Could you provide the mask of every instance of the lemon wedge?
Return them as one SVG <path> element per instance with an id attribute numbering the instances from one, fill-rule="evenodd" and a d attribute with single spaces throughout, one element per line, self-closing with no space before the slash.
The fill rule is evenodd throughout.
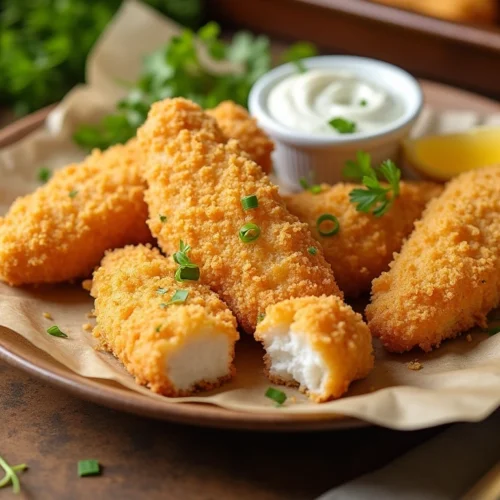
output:
<path id="1" fill-rule="evenodd" d="M 430 136 L 404 141 L 403 147 L 406 158 L 411 165 L 422 174 L 433 179 L 445 181 L 465 171 L 496 164 L 500 164 L 500 127 L 479 127 L 463 133 Z"/>

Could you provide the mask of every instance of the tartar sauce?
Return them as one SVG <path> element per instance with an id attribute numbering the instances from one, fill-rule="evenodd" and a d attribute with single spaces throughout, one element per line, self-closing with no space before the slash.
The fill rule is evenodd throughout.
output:
<path id="1" fill-rule="evenodd" d="M 358 77 L 347 71 L 338 71 L 322 69 L 313 69 L 305 72 L 291 75 L 280 82 L 270 91 L 268 98 L 268 110 L 272 117 L 281 124 L 293 130 L 324 135 L 341 134 L 338 129 L 329 124 L 332 119 L 339 118 L 355 123 L 354 132 L 374 132 L 403 115 L 403 105 L 383 89 Z"/>

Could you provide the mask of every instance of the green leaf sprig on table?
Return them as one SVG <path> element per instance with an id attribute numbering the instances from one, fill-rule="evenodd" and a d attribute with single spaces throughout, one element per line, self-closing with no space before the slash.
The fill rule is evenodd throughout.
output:
<path id="1" fill-rule="evenodd" d="M 270 40 L 264 36 L 255 36 L 245 31 L 237 32 L 229 43 L 220 40 L 220 28 L 216 23 L 210 22 L 195 33 L 189 29 L 185 29 L 180 35 L 173 38 L 162 48 L 148 56 L 145 61 L 142 73 L 125 98 L 118 102 L 116 112 L 105 117 L 97 124 L 86 124 L 79 127 L 74 135 L 75 142 L 86 149 L 98 148 L 105 149 L 114 144 L 123 143 L 135 135 L 137 129 L 145 120 L 150 107 L 154 102 L 166 98 L 182 96 L 196 102 L 204 108 L 211 108 L 225 100 L 231 100 L 246 107 L 250 89 L 257 79 L 268 71 L 271 66 Z M 236 63 L 244 70 L 215 74 L 202 65 L 197 46 L 197 40 L 203 44 L 210 55 L 214 60 Z M 302 46 L 302 41 L 288 49 L 293 52 L 293 47 Z"/>
<path id="2" fill-rule="evenodd" d="M 390 160 L 386 160 L 375 170 L 371 165 L 371 158 L 369 154 L 362 151 L 357 151 L 357 161 L 348 161 L 343 171 L 345 177 L 361 180 L 366 189 L 360 188 L 353 189 L 349 194 L 350 201 L 357 205 L 356 210 L 362 212 L 372 212 L 376 217 L 380 217 L 389 211 L 400 192 L 400 184 L 401 170 Z M 378 178 L 378 175 L 387 182 L 388 186 L 381 184 Z"/>
<path id="3" fill-rule="evenodd" d="M 93 45 L 123 0 L 102 0 L 98 1 L 78 0 L 2 0 L 0 14 L 0 103 L 13 107 L 15 112 L 19 116 L 35 110 L 59 100 L 77 83 L 83 81 L 86 58 Z M 143 0 L 175 20 L 189 26 L 199 26 L 203 11 L 203 0 Z"/>

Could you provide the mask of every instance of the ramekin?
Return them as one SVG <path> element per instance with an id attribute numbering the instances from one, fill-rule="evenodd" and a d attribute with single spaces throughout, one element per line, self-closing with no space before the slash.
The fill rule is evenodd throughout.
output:
<path id="1" fill-rule="evenodd" d="M 270 90 L 283 79 L 297 71 L 296 66 L 290 63 L 277 67 L 260 78 L 252 87 L 249 98 L 249 108 L 251 113 L 257 120 L 259 125 L 275 142 L 274 165 L 275 172 L 281 182 L 289 189 L 300 189 L 299 180 L 303 177 L 314 179 L 315 183 L 324 182 L 332 184 L 342 180 L 342 170 L 347 160 L 355 159 L 357 150 L 362 150 L 371 154 L 373 163 L 377 164 L 386 159 L 397 160 L 401 141 L 407 137 L 423 106 L 423 97 L 421 87 L 415 78 L 399 67 L 377 60 L 354 56 L 341 56 L 334 55 L 314 57 L 303 60 L 306 69 L 348 70 L 356 76 L 386 91 L 402 103 L 404 112 L 399 118 L 381 127 L 377 132 L 336 135 L 329 137 L 292 130 L 277 122 L 269 113 L 267 103 Z"/>

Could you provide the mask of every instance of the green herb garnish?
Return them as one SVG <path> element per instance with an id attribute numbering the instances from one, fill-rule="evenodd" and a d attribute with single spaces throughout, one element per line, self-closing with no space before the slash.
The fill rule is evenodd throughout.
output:
<path id="1" fill-rule="evenodd" d="M 321 193 L 322 190 L 321 185 L 311 185 L 308 180 L 304 177 L 302 177 L 298 180 L 301 186 L 304 190 L 310 191 L 313 194 L 317 194 Z"/>
<path id="2" fill-rule="evenodd" d="M 371 160 L 369 155 L 362 152 L 357 152 L 357 163 L 352 161 L 346 162 L 346 166 L 344 170 L 344 175 L 351 177 L 361 177 L 363 183 L 366 189 L 358 188 L 353 189 L 349 194 L 350 201 L 357 205 L 356 210 L 362 212 L 371 212 L 377 217 L 384 215 L 390 209 L 400 192 L 400 182 L 401 172 L 391 160 L 384 161 L 377 170 L 373 169 L 370 164 Z M 377 178 L 378 173 L 389 183 L 389 187 L 384 187 Z"/>
<path id="3" fill-rule="evenodd" d="M 257 317 L 257 323 L 259 323 L 264 320 L 265 316 L 265 313 L 259 313 Z"/>
<path id="4" fill-rule="evenodd" d="M 253 209 L 258 207 L 258 199 L 256 195 L 250 195 L 242 198 L 241 199 L 241 204 L 244 211 L 248 210 Z"/>
<path id="5" fill-rule="evenodd" d="M 157 292 L 160 295 L 164 295 L 167 291 L 167 290 L 163 288 L 159 288 L 158 287 Z"/>
<path id="6" fill-rule="evenodd" d="M 241 241 L 245 243 L 249 243 L 254 241 L 258 239 L 261 231 L 259 226 L 253 223 L 246 223 L 240 228 L 239 233 L 239 237 Z"/>
<path id="7" fill-rule="evenodd" d="M 497 327 L 491 327 L 484 330 L 483 331 L 489 335 L 491 336 L 496 334 L 499 333 L 500 333 L 500 326 L 495 326 Z"/>
<path id="8" fill-rule="evenodd" d="M 188 280 L 195 281 L 199 280 L 200 274 L 199 266 L 191 261 L 187 255 L 187 254 L 191 249 L 190 245 L 186 244 L 181 240 L 180 243 L 180 250 L 174 253 L 173 256 L 174 261 L 179 265 L 175 273 L 175 279 L 180 282 Z"/>
<path id="9" fill-rule="evenodd" d="M 37 173 L 37 177 L 40 182 L 45 183 L 49 180 L 52 174 L 52 171 L 47 167 L 40 167 Z"/>
<path id="10" fill-rule="evenodd" d="M 162 325 L 160 324 L 156 326 L 155 330 L 156 332 L 160 332 L 161 330 Z"/>
<path id="11" fill-rule="evenodd" d="M 163 215 L 159 215 L 159 218 L 162 223 L 165 223 L 167 220 L 167 216 Z"/>
<path id="12" fill-rule="evenodd" d="M 278 406 L 280 406 L 286 401 L 287 397 L 285 393 L 284 392 L 271 387 L 269 387 L 266 392 L 265 395 L 267 398 L 271 399 L 276 402 Z"/>
<path id="13" fill-rule="evenodd" d="M 331 127 L 335 129 L 341 134 L 349 134 L 353 133 L 357 131 L 357 127 L 355 122 L 346 119 L 341 117 L 336 117 L 331 119 L 328 123 Z"/>
<path id="14" fill-rule="evenodd" d="M 308 249 L 308 253 L 312 255 L 316 255 L 317 253 L 317 248 L 315 247 L 309 247 Z"/>
<path id="15" fill-rule="evenodd" d="M 145 120 L 151 104 L 167 97 L 183 96 L 199 104 L 204 108 L 211 108 L 225 100 L 231 100 L 243 106 L 247 106 L 248 95 L 252 86 L 258 78 L 269 71 L 271 64 L 271 56 L 269 38 L 262 36 L 254 36 L 247 32 L 237 32 L 230 43 L 223 42 L 220 38 L 220 28 L 216 23 L 210 22 L 196 33 L 186 28 L 179 35 L 174 37 L 162 48 L 146 57 L 142 73 L 125 98 L 119 101 L 115 112 L 105 117 L 96 125 L 83 125 L 79 127 L 73 137 L 78 144 L 87 149 L 97 148 L 104 149 L 113 144 L 125 142 L 136 134 L 136 130 Z M 203 45 L 213 59 L 234 63 L 238 67 L 231 71 L 213 72 L 202 61 L 199 55 L 199 45 Z M 181 4 L 180 0 L 166 2 L 170 4 Z M 186 0 L 182 0 L 182 5 L 186 5 Z"/>
<path id="16" fill-rule="evenodd" d="M 78 193 L 78 191 L 77 190 L 73 190 L 68 193 L 68 194 L 70 198 L 74 198 Z"/>
<path id="17" fill-rule="evenodd" d="M 306 71 L 305 65 L 302 60 L 306 58 L 312 57 L 317 55 L 318 51 L 315 45 L 311 43 L 307 42 L 297 42 L 290 47 L 283 53 L 282 58 L 282 62 L 291 62 L 297 67 L 298 71 L 302 73 Z"/>
<path id="18" fill-rule="evenodd" d="M 318 217 L 316 223 L 316 227 L 319 234 L 324 237 L 330 237 L 338 233 L 340 226 L 338 219 L 333 214 L 325 213 Z M 325 222 L 329 222 L 334 223 L 330 229 L 324 229 Z"/>
<path id="19" fill-rule="evenodd" d="M 367 105 L 368 104 L 366 99 L 361 99 L 359 103 L 360 106 L 362 107 L 366 107 Z"/>
<path id="20" fill-rule="evenodd" d="M 186 290 L 177 290 L 166 305 L 167 306 L 173 304 L 181 303 L 185 302 L 188 296 L 189 292 Z"/>
<path id="21" fill-rule="evenodd" d="M 80 460 L 78 463 L 78 473 L 79 477 L 93 476 L 100 475 L 101 472 L 99 462 L 96 460 L 88 459 L 90 460 Z"/>
<path id="22" fill-rule="evenodd" d="M 53 325 L 47 329 L 47 333 L 51 335 L 52 336 L 62 338 L 68 338 L 68 335 L 61 331 L 59 327 L 57 325 Z"/>
<path id="23" fill-rule="evenodd" d="M 18 477 L 16 473 L 27 469 L 27 464 L 22 464 L 11 466 L 0 456 L 0 467 L 5 471 L 4 477 L 0 479 L 0 489 L 11 484 L 12 488 L 14 494 L 18 494 L 21 490 L 20 486 L 20 482 Z"/>

